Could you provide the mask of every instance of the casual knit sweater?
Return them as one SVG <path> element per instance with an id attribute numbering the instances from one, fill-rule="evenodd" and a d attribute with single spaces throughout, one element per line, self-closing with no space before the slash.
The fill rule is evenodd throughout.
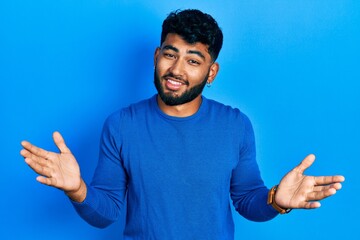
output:
<path id="1" fill-rule="evenodd" d="M 254 221 L 264 221 L 272 219 L 278 213 L 271 207 L 266 204 L 268 190 L 262 181 L 256 159 L 253 129 L 248 118 L 240 111 L 204 97 L 198 111 L 192 116 L 180 118 L 167 115 L 160 110 L 157 103 L 157 95 L 113 113 L 105 122 L 101 139 L 99 160 L 92 183 L 88 187 L 86 199 L 81 203 L 72 202 L 80 216 L 93 226 L 105 227 L 115 221 L 123 212 L 127 211 L 124 239 L 182 239 L 186 240 L 195 239 L 234 239 L 234 230 L 229 195 L 236 210 L 247 219 Z"/>

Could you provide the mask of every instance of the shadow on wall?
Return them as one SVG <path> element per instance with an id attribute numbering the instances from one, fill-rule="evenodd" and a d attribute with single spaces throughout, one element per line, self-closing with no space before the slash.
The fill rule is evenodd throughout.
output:
<path id="1" fill-rule="evenodd" d="M 81 167 L 83 177 L 89 184 L 97 163 L 98 150 L 100 135 L 103 123 L 108 115 L 120 108 L 124 107 L 132 103 L 149 97 L 155 93 L 155 89 L 153 86 L 153 55 L 160 38 L 160 31 L 159 33 L 145 29 L 143 24 L 135 21 L 128 26 L 124 26 L 120 24 L 119 28 L 109 34 L 107 41 L 108 44 L 101 42 L 97 53 L 100 56 L 93 56 L 94 62 L 90 64 L 97 68 L 95 76 L 99 77 L 99 79 L 93 79 L 90 81 L 102 83 L 94 85 L 100 85 L 100 93 L 99 95 L 96 88 L 90 88 L 91 94 L 97 97 L 91 101 L 92 104 L 84 107 L 83 115 L 86 116 L 86 121 L 81 117 L 77 118 L 72 124 L 74 129 L 76 129 L 76 134 L 70 133 L 68 137 L 73 147 L 73 151 L 77 158 Z M 96 239 L 121 239 L 125 220 L 126 208 L 123 213 L 118 222 L 105 229 L 96 231 Z M 154 17 L 147 13 L 143 13 L 144 19 L 153 19 Z M 64 204 L 60 198 L 59 204 Z M 53 216 L 44 216 L 44 218 L 51 217 Z M 61 215 L 61 210 L 57 214 Z"/>

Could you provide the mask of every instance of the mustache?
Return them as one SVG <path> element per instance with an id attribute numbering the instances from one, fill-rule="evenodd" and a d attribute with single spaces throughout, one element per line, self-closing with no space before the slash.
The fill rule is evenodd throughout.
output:
<path id="1" fill-rule="evenodd" d="M 181 77 L 179 76 L 177 76 L 171 73 L 170 73 L 163 75 L 162 79 L 163 78 L 173 78 L 182 82 L 187 85 L 189 85 L 189 82 Z"/>

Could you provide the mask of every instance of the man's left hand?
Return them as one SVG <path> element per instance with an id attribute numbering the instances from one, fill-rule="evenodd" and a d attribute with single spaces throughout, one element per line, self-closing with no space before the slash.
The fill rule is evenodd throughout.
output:
<path id="1" fill-rule="evenodd" d="M 281 181 L 277 189 L 275 197 L 275 201 L 277 205 L 285 209 L 289 208 L 293 209 L 298 208 L 312 209 L 320 207 L 321 205 L 319 201 L 323 199 L 333 195 L 342 188 L 341 181 L 342 183 L 345 179 L 342 175 L 331 176 L 321 176 L 317 177 L 313 176 L 308 176 L 304 175 L 304 171 L 312 165 L 315 160 L 315 156 L 312 154 L 310 154 L 296 167 L 287 174 Z"/>

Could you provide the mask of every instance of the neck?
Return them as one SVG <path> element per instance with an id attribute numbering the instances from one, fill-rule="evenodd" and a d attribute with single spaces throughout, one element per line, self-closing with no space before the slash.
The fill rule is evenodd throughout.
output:
<path id="1" fill-rule="evenodd" d="M 201 95 L 200 95 L 190 102 L 184 104 L 172 106 L 166 105 L 162 100 L 158 94 L 157 99 L 158 105 L 161 110 L 166 114 L 170 116 L 177 117 L 188 117 L 196 113 L 200 107 L 202 100 L 202 99 Z"/>

